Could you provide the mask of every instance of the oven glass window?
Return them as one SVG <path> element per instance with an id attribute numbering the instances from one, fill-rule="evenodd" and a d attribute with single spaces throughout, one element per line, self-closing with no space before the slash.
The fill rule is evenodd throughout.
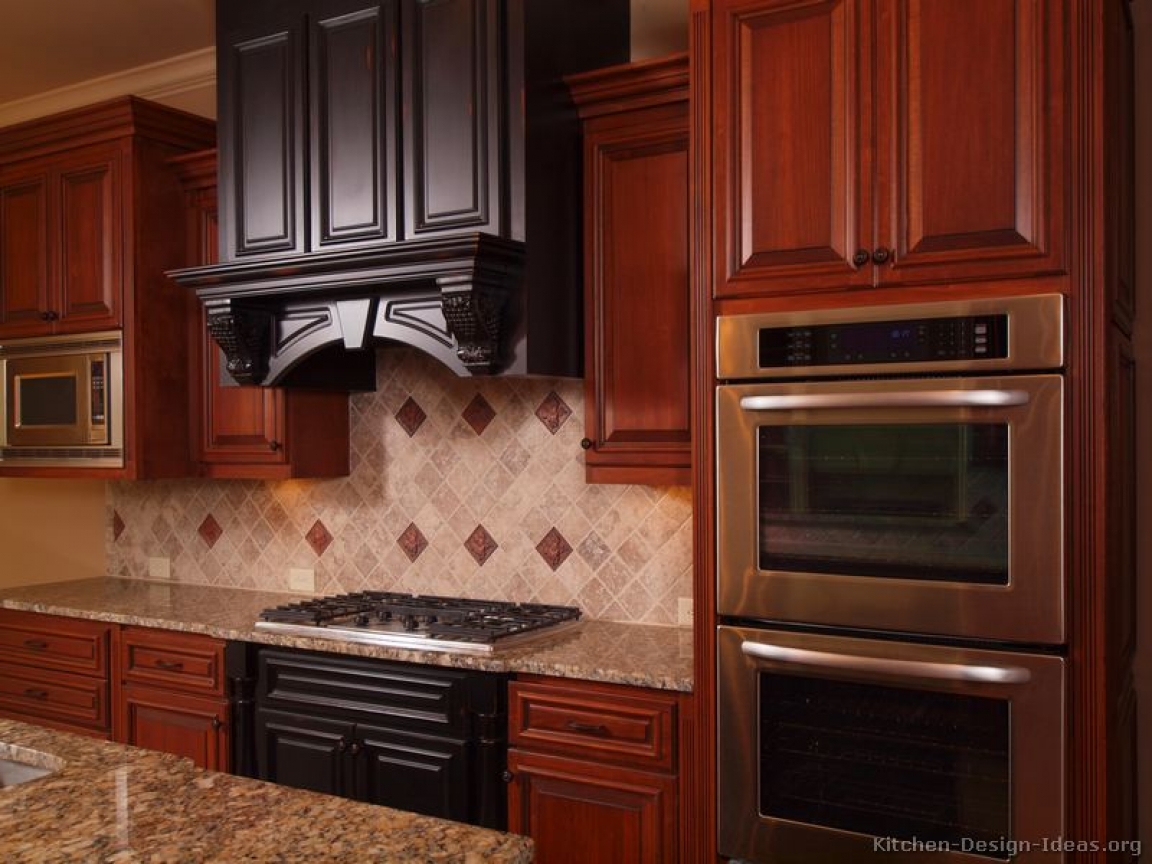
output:
<path id="1" fill-rule="evenodd" d="M 1010 704 L 1007 700 L 761 673 L 759 688 L 760 714 L 760 805 L 761 815 L 887 838 L 954 843 L 960 849 L 965 839 L 997 843 L 1010 839 Z"/>
<path id="2" fill-rule="evenodd" d="M 1007 424 L 978 424 L 767 426 L 759 427 L 759 464 L 760 569 L 1008 585 L 1009 430 Z"/>
<path id="3" fill-rule="evenodd" d="M 58 375 L 21 376 L 16 379 L 19 395 L 19 414 L 16 424 L 21 427 L 74 426 L 77 422 L 77 380 L 75 374 Z"/>

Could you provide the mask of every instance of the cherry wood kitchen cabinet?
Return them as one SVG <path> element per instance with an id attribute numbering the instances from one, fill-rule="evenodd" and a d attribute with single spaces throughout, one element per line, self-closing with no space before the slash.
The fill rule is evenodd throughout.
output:
<path id="1" fill-rule="evenodd" d="M 124 372 L 122 405 L 112 405 L 112 421 L 123 429 L 122 467 L 47 467 L 16 464 L 13 458 L 0 465 L 4 476 L 78 476 L 129 479 L 188 476 L 190 468 L 185 399 L 188 357 L 186 310 L 182 290 L 163 275 L 182 261 L 185 237 L 181 188 L 168 162 L 177 155 L 210 146 L 215 136 L 212 122 L 129 96 L 0 129 L 0 337 L 4 339 L 121 330 Z"/>
<path id="2" fill-rule="evenodd" d="M 525 676 L 509 685 L 509 830 L 533 837 L 539 864 L 577 864 L 589 861 L 620 861 L 668 864 L 679 860 L 679 724 L 684 702 L 678 694 L 607 684 Z"/>
<path id="3" fill-rule="evenodd" d="M 725 298 L 860 287 L 942 283 L 1066 274 L 1065 243 L 1070 201 L 1065 174 L 1068 121 L 1066 69 L 1067 14 L 1060 5 L 1009 0 L 905 2 L 898 0 L 836 0 L 829 2 L 715 0 L 711 30 L 715 296 Z"/>
<path id="4" fill-rule="evenodd" d="M 229 702 L 225 696 L 224 642 L 203 635 L 124 626 L 119 639 L 117 665 L 121 686 L 119 703 L 118 741 L 188 757 L 200 768 L 229 772 L 231 765 L 231 719 Z"/>
<path id="5" fill-rule="evenodd" d="M 202 476 L 259 479 L 347 476 L 349 469 L 349 430 L 348 393 L 235 385 L 224 368 L 223 354 L 208 332 L 204 308 L 190 290 L 186 299 L 190 323 L 191 439 Z M 202 265 L 218 261 L 217 186 L 217 153 L 211 149 L 172 160 L 185 190 L 188 237 L 188 264 Z"/>
<path id="6" fill-rule="evenodd" d="M 689 123 L 687 54 L 595 71 L 566 79 L 583 121 L 584 179 L 586 436 L 584 441 L 587 482 L 644 483 L 662 485 L 688 485 L 691 467 L 689 339 Z"/>
<path id="7" fill-rule="evenodd" d="M 65 618 L 29 612 L 0 609 L 0 715 L 76 733 L 106 738 L 111 735 L 110 653 L 115 627 L 105 623 Z"/>

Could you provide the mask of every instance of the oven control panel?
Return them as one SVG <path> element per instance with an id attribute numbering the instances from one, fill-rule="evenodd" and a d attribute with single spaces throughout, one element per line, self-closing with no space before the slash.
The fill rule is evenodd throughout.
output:
<path id="1" fill-rule="evenodd" d="M 1003 314 L 860 322 L 759 329 L 759 365 L 761 369 L 828 366 L 915 363 L 954 360 L 1002 359 L 1008 357 L 1008 316 Z"/>

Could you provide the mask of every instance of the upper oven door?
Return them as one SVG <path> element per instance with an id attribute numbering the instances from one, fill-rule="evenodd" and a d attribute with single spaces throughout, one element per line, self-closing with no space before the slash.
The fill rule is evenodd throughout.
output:
<path id="1" fill-rule="evenodd" d="M 1057 645 L 1064 641 L 1062 380 L 1058 374 L 1008 377 L 725 386 L 718 389 L 718 612 L 727 616 Z"/>

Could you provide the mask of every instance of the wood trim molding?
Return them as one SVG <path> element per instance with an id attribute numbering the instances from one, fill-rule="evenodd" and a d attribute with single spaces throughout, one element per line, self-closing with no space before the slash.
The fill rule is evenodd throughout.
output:
<path id="1" fill-rule="evenodd" d="M 153 100 L 158 100 L 205 88 L 215 88 L 216 74 L 216 55 L 214 45 L 195 51 L 83 81 L 19 99 L 0 104 L 0 126 L 5 126 L 126 95 L 134 95 Z"/>

